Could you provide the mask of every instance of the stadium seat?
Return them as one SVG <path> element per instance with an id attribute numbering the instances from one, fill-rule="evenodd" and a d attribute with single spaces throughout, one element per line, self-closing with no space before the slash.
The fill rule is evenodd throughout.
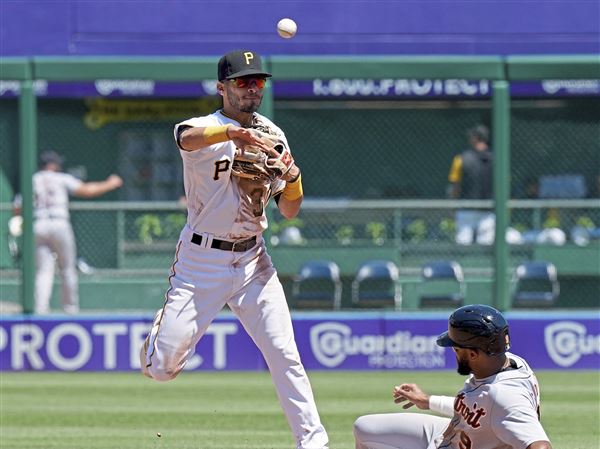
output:
<path id="1" fill-rule="evenodd" d="M 554 305 L 559 295 L 560 291 L 556 268 L 554 264 L 542 261 L 529 261 L 519 264 L 514 271 L 512 283 L 513 291 L 512 297 L 513 301 L 513 307 L 518 308 L 528 308 L 549 307 Z"/>
<path id="2" fill-rule="evenodd" d="M 401 305 L 401 290 L 398 282 L 399 274 L 398 268 L 393 262 L 384 260 L 370 260 L 361 264 L 352 283 L 352 303 L 354 307 L 365 308 L 382 308 L 399 309 Z"/>
<path id="3" fill-rule="evenodd" d="M 293 302 L 292 307 L 296 309 L 307 309 L 338 310 L 341 306 L 341 302 L 342 284 L 338 265 L 334 261 L 320 260 L 306 262 L 302 267 L 293 282 L 292 293 Z"/>
<path id="4" fill-rule="evenodd" d="M 421 282 L 418 287 L 419 295 L 419 306 L 422 308 L 454 308 L 462 306 L 466 293 L 466 285 L 462 268 L 458 262 L 452 261 L 441 260 L 427 263 L 421 267 Z"/>

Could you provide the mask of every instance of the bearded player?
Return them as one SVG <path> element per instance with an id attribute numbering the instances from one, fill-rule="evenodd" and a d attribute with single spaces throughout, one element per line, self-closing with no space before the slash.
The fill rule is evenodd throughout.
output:
<path id="1" fill-rule="evenodd" d="M 185 191 L 188 208 L 188 219 L 178 242 L 165 303 L 156 316 L 153 327 L 141 351 L 141 367 L 145 375 L 159 381 L 167 381 L 177 376 L 193 353 L 196 345 L 214 318 L 226 304 L 237 317 L 262 353 L 268 365 L 281 404 L 299 449 L 327 449 L 328 437 L 319 417 L 308 378 L 300 359 L 294 337 L 291 319 L 283 289 L 266 249 L 262 234 L 268 225 L 265 210 L 268 200 L 273 199 L 284 217 L 293 218 L 298 214 L 303 198 L 300 170 L 292 158 L 284 132 L 267 118 L 257 113 L 267 78 L 272 76 L 262 69 L 260 56 L 252 51 L 233 51 L 222 57 L 218 65 L 218 92 L 223 98 L 223 108 L 207 116 L 189 119 L 175 126 L 175 137 L 183 162 Z"/>
<path id="2" fill-rule="evenodd" d="M 449 319 L 448 331 L 438 337 L 437 345 L 451 348 L 455 351 L 459 374 L 469 375 L 462 390 L 454 397 L 427 395 L 415 384 L 401 384 L 393 389 L 394 402 L 407 409 L 413 406 L 423 410 L 431 410 L 449 418 L 424 414 L 404 413 L 369 415 L 358 418 L 354 425 L 356 449 L 551 449 L 551 444 L 540 422 L 540 395 L 537 379 L 524 359 L 506 351 L 510 348 L 508 324 L 499 311 L 486 305 L 468 305 L 460 308 L 453 312 Z"/>

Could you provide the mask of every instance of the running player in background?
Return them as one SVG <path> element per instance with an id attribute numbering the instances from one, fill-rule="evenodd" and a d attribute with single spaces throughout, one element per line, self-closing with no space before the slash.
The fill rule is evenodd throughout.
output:
<path id="1" fill-rule="evenodd" d="M 40 156 L 40 169 L 33 175 L 34 212 L 34 230 L 36 250 L 35 313 L 44 315 L 50 311 L 50 300 L 52 292 L 55 268 L 55 257 L 59 266 L 62 285 L 61 305 L 64 312 L 72 314 L 79 311 L 78 281 L 76 266 L 76 243 L 69 216 L 69 194 L 81 198 L 95 198 L 122 186 L 123 182 L 119 176 L 112 174 L 105 181 L 93 182 L 84 182 L 69 174 L 62 172 L 63 158 L 54 151 L 45 151 Z M 17 197 L 14 207 L 14 214 L 20 214 L 21 202 Z"/>
<path id="2" fill-rule="evenodd" d="M 459 374 L 469 376 L 463 389 L 454 397 L 427 395 L 415 384 L 401 384 L 393 389 L 394 402 L 406 409 L 414 405 L 423 410 L 430 410 L 452 418 L 412 413 L 401 413 L 368 415 L 358 418 L 354 425 L 356 449 L 551 449 L 551 444 L 540 422 L 540 394 L 537 379 L 526 362 L 521 358 L 509 352 L 509 327 L 503 316 L 494 308 L 483 305 L 468 305 L 458 309 L 450 316 L 448 331 L 438 337 L 437 344 L 444 347 L 452 347 L 455 352 Z"/>
<path id="3" fill-rule="evenodd" d="M 226 304 L 237 317 L 262 353 L 268 365 L 278 396 L 298 449 L 326 449 L 328 444 L 328 437 L 319 417 L 311 387 L 296 346 L 290 314 L 283 289 L 266 248 L 262 233 L 267 228 L 266 205 L 272 197 L 283 216 L 288 219 L 297 216 L 303 199 L 300 170 L 295 164 L 284 174 L 273 180 L 258 180 L 232 175 L 232 169 L 237 148 L 242 151 L 252 144 L 267 153 L 270 149 L 250 128 L 266 130 L 288 145 L 283 131 L 267 118 L 256 112 L 260 105 L 266 80 L 271 75 L 262 69 L 260 56 L 252 51 L 232 51 L 219 60 L 217 91 L 223 98 L 223 108 L 207 116 L 189 119 L 175 126 L 175 139 L 182 157 L 188 218 L 177 245 L 164 307 L 158 312 L 141 352 L 141 368 L 146 376 L 159 381 L 167 381 L 176 377 L 194 353 L 195 347 L 215 317 Z"/>

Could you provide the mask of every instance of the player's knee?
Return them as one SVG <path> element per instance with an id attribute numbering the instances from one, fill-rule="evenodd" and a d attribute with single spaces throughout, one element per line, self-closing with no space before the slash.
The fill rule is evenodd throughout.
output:
<path id="1" fill-rule="evenodd" d="M 371 421 L 368 415 L 360 417 L 356 419 L 353 425 L 353 429 L 355 440 L 359 441 L 363 440 L 365 435 L 371 434 Z"/>
<path id="2" fill-rule="evenodd" d="M 364 420 L 363 419 L 364 417 L 362 416 L 358 418 L 357 418 L 354 423 L 353 426 L 353 430 L 355 437 L 361 434 L 362 432 L 362 424 Z"/>
<path id="3" fill-rule="evenodd" d="M 150 378 L 159 382 L 166 382 L 174 379 L 178 375 L 181 370 L 166 369 L 162 369 L 154 366 L 155 365 L 149 365 L 151 366 L 142 367 L 142 371 L 145 376 Z"/>
<path id="4" fill-rule="evenodd" d="M 263 353 L 271 354 L 275 359 L 280 359 L 283 364 L 288 366 L 301 365 L 301 357 L 294 342 L 288 338 L 279 337 L 281 338 L 274 338 L 270 343 L 271 347 L 266 349 L 262 347 Z"/>
<path id="5" fill-rule="evenodd" d="M 147 366 L 143 365 L 141 367 L 141 371 L 144 376 L 150 378 L 152 378 L 152 376 L 149 371 Z"/>
<path id="6" fill-rule="evenodd" d="M 142 375 L 160 382 L 165 382 L 174 379 L 178 375 L 182 368 L 173 368 L 169 366 L 162 367 L 154 361 L 154 363 L 148 359 L 147 355 L 148 345 L 148 340 L 147 338 L 140 352 L 140 363 Z"/>

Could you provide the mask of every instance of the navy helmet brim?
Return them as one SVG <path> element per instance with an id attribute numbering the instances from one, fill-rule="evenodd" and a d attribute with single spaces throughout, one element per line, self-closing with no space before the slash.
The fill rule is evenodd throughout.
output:
<path id="1" fill-rule="evenodd" d="M 449 332 L 444 332 L 444 333 L 438 336 L 436 341 L 437 345 L 443 347 L 447 347 L 458 346 L 449 336 Z"/>

